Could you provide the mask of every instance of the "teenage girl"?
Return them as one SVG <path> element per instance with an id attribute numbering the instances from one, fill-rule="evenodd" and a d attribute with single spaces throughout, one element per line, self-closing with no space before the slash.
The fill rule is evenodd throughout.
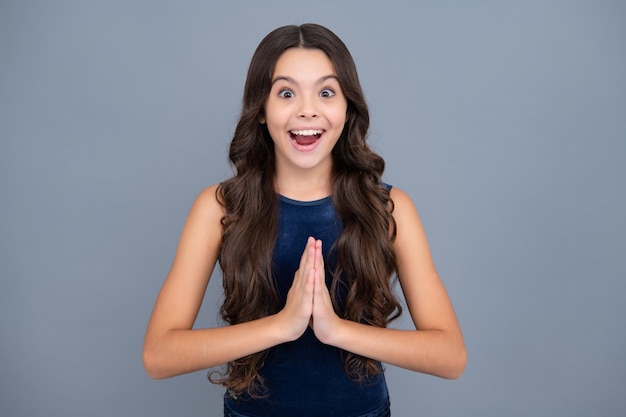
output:
<path id="1" fill-rule="evenodd" d="M 385 162 L 366 143 L 369 115 L 352 57 L 343 42 L 329 30 L 316 24 L 280 27 L 264 37 L 253 56 L 245 85 L 242 111 L 228 154 L 236 172 L 232 178 L 203 190 L 193 204 L 181 235 L 174 262 L 159 294 L 146 333 L 142 358 L 149 377 L 164 378 L 226 364 L 225 373 L 209 377 L 227 387 L 223 408 L 226 416 L 389 416 L 389 398 L 381 362 L 446 378 L 459 378 L 467 362 L 463 338 L 450 299 L 436 271 L 419 216 L 410 198 L 401 190 L 381 182 Z M 192 329 L 210 277 L 218 260 L 223 274 L 224 300 L 220 313 L 227 326 L 207 329 Z M 396 275 L 416 330 L 388 329 L 387 324 L 401 313 L 401 306 L 392 289 Z"/>

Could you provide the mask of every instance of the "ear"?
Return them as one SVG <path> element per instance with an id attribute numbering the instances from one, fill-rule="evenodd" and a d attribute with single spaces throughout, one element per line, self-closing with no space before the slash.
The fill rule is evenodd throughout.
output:
<path id="1" fill-rule="evenodd" d="M 260 113 L 258 117 L 258 120 L 260 124 L 266 124 L 266 119 L 264 113 Z"/>

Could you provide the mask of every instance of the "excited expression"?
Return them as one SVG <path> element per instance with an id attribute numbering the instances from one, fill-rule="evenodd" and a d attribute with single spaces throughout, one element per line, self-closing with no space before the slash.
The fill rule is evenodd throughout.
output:
<path id="1" fill-rule="evenodd" d="M 265 105 L 265 116 L 259 121 L 266 124 L 275 146 L 276 166 L 277 173 L 286 173 L 305 170 L 318 169 L 322 172 L 330 172 L 332 168 L 332 158 L 331 153 L 343 130 L 346 121 L 347 103 L 330 60 L 324 52 L 318 49 L 290 48 L 283 53 L 277 61 L 272 79 L 272 87 Z"/>

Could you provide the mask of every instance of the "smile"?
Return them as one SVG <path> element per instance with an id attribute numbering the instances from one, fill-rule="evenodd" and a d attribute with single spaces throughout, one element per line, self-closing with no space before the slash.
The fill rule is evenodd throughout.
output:
<path id="1" fill-rule="evenodd" d="M 291 135 L 294 136 L 320 136 L 323 132 L 323 130 L 314 130 L 308 129 L 310 130 L 294 130 L 290 131 Z"/>
<path id="2" fill-rule="evenodd" d="M 325 130 L 319 129 L 308 129 L 306 130 L 293 130 L 289 131 L 292 140 L 298 145 L 302 147 L 306 147 L 312 145 L 318 141 L 321 137 Z"/>

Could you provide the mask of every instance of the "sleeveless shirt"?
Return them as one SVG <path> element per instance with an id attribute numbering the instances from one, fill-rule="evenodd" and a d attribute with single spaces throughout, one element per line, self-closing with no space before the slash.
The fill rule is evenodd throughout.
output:
<path id="1" fill-rule="evenodd" d="M 244 394 L 234 399 L 226 392 L 224 404 L 234 412 L 253 417 L 277 416 L 302 417 L 337 416 L 353 416 L 366 413 L 379 407 L 388 400 L 387 384 L 382 373 L 372 379 L 362 382 L 355 382 L 348 377 L 344 369 L 341 349 L 321 343 L 309 327 L 299 339 L 270 348 L 260 373 L 268 390 L 268 396 L 260 399 L 251 398 Z M 324 259 L 326 284 L 331 289 L 332 273 L 337 261 L 329 252 L 342 230 L 342 222 L 332 203 L 331 197 L 309 202 L 302 202 L 279 196 L 279 228 L 273 258 L 274 273 L 279 296 L 284 304 L 309 236 L 322 240 L 322 250 Z M 343 309 L 344 294 L 338 294 L 339 308 Z"/>

